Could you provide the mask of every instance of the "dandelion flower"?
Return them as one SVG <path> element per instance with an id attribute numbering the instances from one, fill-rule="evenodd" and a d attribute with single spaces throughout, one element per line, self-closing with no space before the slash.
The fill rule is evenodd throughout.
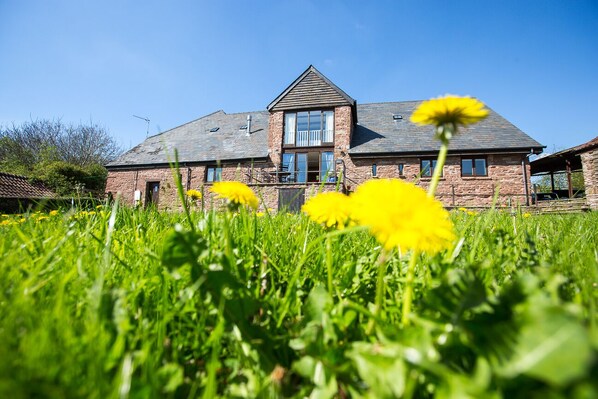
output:
<path id="1" fill-rule="evenodd" d="M 198 200 L 202 198 L 202 194 L 200 191 L 193 189 L 189 189 L 191 190 L 187 190 L 186 195 L 193 200 Z"/>
<path id="2" fill-rule="evenodd" d="M 432 125 L 439 126 L 447 124 L 458 125 L 467 125 L 475 123 L 487 117 L 490 112 L 484 108 L 484 103 L 472 97 L 460 97 L 452 95 L 448 95 L 441 97 L 425 101 L 421 103 L 411 116 L 411 121 L 416 124 L 423 125 Z"/>
<path id="3" fill-rule="evenodd" d="M 357 188 L 351 196 L 353 210 L 352 217 L 358 225 L 367 226 L 379 242 L 388 250 L 399 246 L 403 251 L 411 250 L 433 254 L 448 248 L 454 239 L 453 227 L 448 214 L 440 202 L 428 196 L 424 190 L 412 184 L 395 179 L 382 179 L 368 181 Z"/>
<path id="4" fill-rule="evenodd" d="M 462 212 L 467 212 L 467 208 L 463 207 L 459 207 L 458 210 Z"/>
<path id="5" fill-rule="evenodd" d="M 344 228 L 348 223 L 351 213 L 351 202 L 348 196 L 337 192 L 320 193 L 308 200 L 302 207 L 302 211 L 308 215 L 314 222 L 323 224 L 327 227 L 331 227 Z"/>
<path id="6" fill-rule="evenodd" d="M 210 190 L 221 198 L 227 199 L 228 203 L 235 206 L 246 205 L 256 210 L 258 206 L 258 199 L 252 190 L 246 185 L 240 182 L 230 181 L 228 182 L 218 182 L 213 185 Z"/>
<path id="7" fill-rule="evenodd" d="M 12 221 L 8 220 L 2 220 L 4 221 L 0 222 L 0 225 L 3 226 L 7 226 L 12 224 Z"/>
<path id="8" fill-rule="evenodd" d="M 523 218 L 528 218 L 532 215 L 531 214 L 526 212 L 525 214 L 524 212 L 523 216 L 522 214 Z"/>
<path id="9" fill-rule="evenodd" d="M 49 212 L 50 217 L 51 216 L 55 216 L 59 214 L 59 211 L 57 210 L 53 210 Z"/>

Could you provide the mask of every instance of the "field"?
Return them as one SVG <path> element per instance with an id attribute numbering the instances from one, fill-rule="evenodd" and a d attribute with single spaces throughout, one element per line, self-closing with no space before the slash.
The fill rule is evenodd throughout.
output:
<path id="1" fill-rule="evenodd" d="M 526 398 L 598 398 L 597 330 L 598 266 L 598 213 L 571 215 L 531 215 L 519 213 L 451 211 L 458 237 L 451 249 L 431 257 L 423 254 L 417 261 L 411 312 L 407 322 L 402 317 L 409 254 L 385 253 L 368 232 L 358 227 L 331 232 L 302 215 L 212 212 L 166 213 L 102 206 L 92 211 L 69 210 L 2 217 L 0 228 L 0 397 L 103 398 L 285 397 Z M 381 309 L 375 310 L 377 290 L 381 293 Z"/>

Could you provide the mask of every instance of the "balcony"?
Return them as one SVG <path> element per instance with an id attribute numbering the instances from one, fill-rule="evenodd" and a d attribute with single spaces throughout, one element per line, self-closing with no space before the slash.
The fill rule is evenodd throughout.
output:
<path id="1" fill-rule="evenodd" d="M 302 147 L 313 146 L 320 146 L 324 143 L 330 144 L 333 142 L 334 132 L 331 128 L 327 130 L 302 130 L 297 132 L 296 139 L 296 146 Z"/>

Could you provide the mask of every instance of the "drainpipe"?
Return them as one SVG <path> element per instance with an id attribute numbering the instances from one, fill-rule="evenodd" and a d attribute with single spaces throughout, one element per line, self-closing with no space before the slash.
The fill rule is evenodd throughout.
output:
<path id="1" fill-rule="evenodd" d="M 522 160 L 523 175 L 524 181 L 525 194 L 526 202 L 526 206 L 530 206 L 529 195 L 529 190 L 527 173 L 526 166 L 526 161 L 530 155 L 533 155 L 533 149 L 532 152 L 524 157 Z"/>

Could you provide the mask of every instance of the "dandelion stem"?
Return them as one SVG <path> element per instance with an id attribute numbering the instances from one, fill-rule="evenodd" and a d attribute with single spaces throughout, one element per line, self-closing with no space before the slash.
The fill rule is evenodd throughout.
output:
<path id="1" fill-rule="evenodd" d="M 378 259 L 378 264 L 376 290 L 375 304 L 374 311 L 375 318 L 370 319 L 366 331 L 367 335 L 371 334 L 375 325 L 376 321 L 380 319 L 381 313 L 386 291 L 385 282 L 386 271 L 387 267 L 386 262 L 387 255 L 386 250 L 383 249 Z"/>
<path id="2" fill-rule="evenodd" d="M 411 311 L 411 307 L 413 295 L 413 285 L 415 270 L 415 268 L 419 254 L 417 251 L 412 252 L 407 271 L 405 292 L 403 299 L 402 322 L 404 326 L 408 326 Z"/>
<path id="3" fill-rule="evenodd" d="M 441 143 L 441 147 L 438 155 L 436 167 L 435 167 L 431 183 L 429 187 L 428 194 L 429 197 L 434 197 L 437 188 L 442 172 L 448 150 L 448 141 L 442 140 Z"/>
<path id="4" fill-rule="evenodd" d="M 327 275 L 328 291 L 331 296 L 333 295 L 333 282 L 332 249 L 332 239 L 330 235 L 331 234 L 327 234 L 326 239 L 326 257 Z"/>

